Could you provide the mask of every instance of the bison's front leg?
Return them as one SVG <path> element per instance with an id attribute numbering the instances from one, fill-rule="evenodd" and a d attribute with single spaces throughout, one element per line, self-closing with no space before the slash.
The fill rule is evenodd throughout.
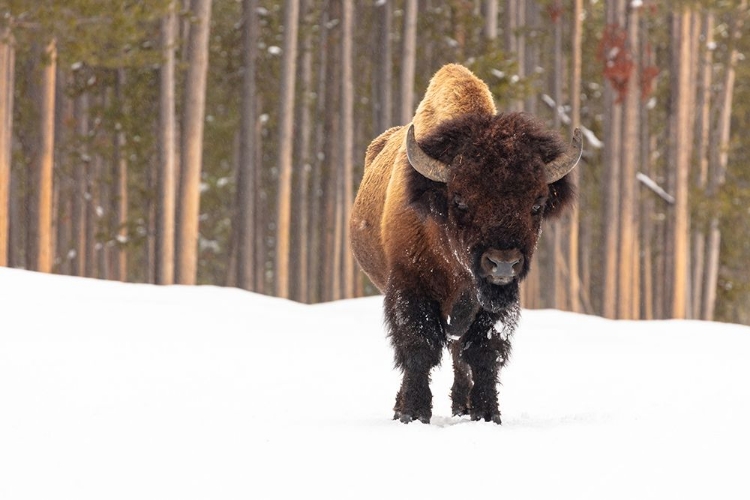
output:
<path id="1" fill-rule="evenodd" d="M 499 370 L 504 364 L 510 349 L 510 345 L 507 339 L 503 339 L 495 328 L 498 316 L 485 311 L 480 311 L 463 340 L 462 358 L 470 365 L 473 378 L 473 386 L 470 393 L 470 413 L 473 420 L 485 420 L 501 424 L 501 417 L 498 404 L 497 386 Z"/>
<path id="2" fill-rule="evenodd" d="M 385 298 L 385 313 L 390 337 L 394 350 L 395 364 L 403 373 L 402 384 L 396 399 L 394 418 L 406 423 L 416 419 L 428 424 L 432 414 L 432 396 L 429 385 L 431 369 L 439 363 L 446 338 L 440 319 L 440 309 L 437 302 L 416 292 L 388 289 Z"/>
<path id="3" fill-rule="evenodd" d="M 462 354 L 463 344 L 459 341 L 454 341 L 450 346 L 450 350 L 453 358 L 454 378 L 454 382 L 451 390 L 452 412 L 454 416 L 461 416 L 470 414 L 470 395 L 473 384 L 472 379 L 471 369 L 464 359 Z"/>

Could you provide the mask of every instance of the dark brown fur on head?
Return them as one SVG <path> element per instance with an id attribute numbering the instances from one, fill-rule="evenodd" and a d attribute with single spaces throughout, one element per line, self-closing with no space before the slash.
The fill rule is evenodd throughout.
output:
<path id="1" fill-rule="evenodd" d="M 408 178 L 408 191 L 411 204 L 423 217 L 435 217 L 448 228 L 463 249 L 474 254 L 490 248 L 519 248 L 526 259 L 521 277 L 525 277 L 535 247 L 543 218 L 558 216 L 574 199 L 573 187 L 566 177 L 548 186 L 545 180 L 545 164 L 551 162 L 566 151 L 567 145 L 556 132 L 550 131 L 532 116 L 520 112 L 494 115 L 464 115 L 444 123 L 421 141 L 420 146 L 428 155 L 449 165 L 451 172 L 446 184 L 431 181 L 413 169 Z M 541 200 L 544 208 L 535 213 L 535 204 Z M 467 260 L 477 258 L 466 255 Z"/>
<path id="2" fill-rule="evenodd" d="M 493 116 L 465 115 L 444 123 L 419 142 L 422 148 L 429 156 L 451 165 L 453 182 L 459 175 L 462 180 L 470 175 L 470 179 L 484 179 L 483 184 L 494 178 L 504 183 L 504 190 L 515 180 L 524 181 L 507 190 L 508 194 L 524 197 L 524 186 L 529 182 L 540 184 L 544 180 L 543 166 L 563 153 L 568 146 L 557 133 L 546 129 L 543 124 L 532 116 L 524 113 L 502 113 Z M 412 169 L 409 180 L 410 201 L 421 211 L 431 212 L 437 215 L 446 215 L 448 185 L 431 181 Z M 575 198 L 574 189 L 567 176 L 548 186 L 549 193 L 544 211 L 545 218 L 558 216 Z"/>

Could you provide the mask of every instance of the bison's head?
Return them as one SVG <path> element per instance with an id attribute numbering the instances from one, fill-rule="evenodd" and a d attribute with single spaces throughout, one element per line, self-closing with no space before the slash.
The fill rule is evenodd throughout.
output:
<path id="1" fill-rule="evenodd" d="M 572 145 L 565 144 L 558 134 L 547 130 L 528 114 L 511 113 L 491 116 L 481 115 L 466 115 L 444 123 L 417 143 L 412 125 L 407 136 L 407 154 L 413 170 L 408 179 L 412 205 L 427 217 L 436 218 L 444 229 L 446 247 L 474 281 L 479 302 L 486 310 L 499 311 L 518 301 L 518 282 L 526 276 L 544 219 L 559 214 L 573 199 L 572 187 L 566 177 L 581 157 L 581 131 L 575 130 Z"/>

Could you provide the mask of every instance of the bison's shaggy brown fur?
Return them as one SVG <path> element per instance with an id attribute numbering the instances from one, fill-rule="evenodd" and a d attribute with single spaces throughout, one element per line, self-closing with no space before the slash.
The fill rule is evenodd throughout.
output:
<path id="1" fill-rule="evenodd" d="M 509 337 L 518 317 L 518 282 L 526 276 L 544 217 L 555 216 L 573 200 L 572 187 L 564 175 L 573 164 L 568 146 L 531 116 L 518 113 L 498 114 L 487 86 L 463 66 L 447 64 L 433 78 L 411 124 L 417 137 L 407 159 L 407 126 L 388 129 L 371 143 L 366 153 L 364 177 L 351 216 L 352 249 L 360 265 L 385 296 L 386 318 L 398 368 L 403 370 L 403 382 L 396 401 L 396 419 L 429 421 L 431 414 L 430 369 L 439 363 L 443 347 L 451 341 L 456 376 L 452 393 L 454 413 L 500 422 L 496 386 L 498 373 L 510 351 Z M 434 163 L 436 171 L 424 167 L 423 161 Z M 504 324 L 501 334 L 494 328 L 499 320 Z M 555 176 L 561 165 L 567 169 Z"/>

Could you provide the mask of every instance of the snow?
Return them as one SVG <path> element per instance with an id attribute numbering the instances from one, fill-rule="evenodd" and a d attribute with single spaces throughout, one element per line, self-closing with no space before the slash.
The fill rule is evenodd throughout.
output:
<path id="1" fill-rule="evenodd" d="M 653 191 L 663 199 L 670 204 L 675 204 L 675 198 L 664 190 L 658 183 L 646 175 L 640 172 L 636 174 L 637 181 L 638 180 L 646 186 Z"/>
<path id="2" fill-rule="evenodd" d="M 525 311 L 513 341 L 513 356 L 503 372 L 500 392 L 503 426 L 451 417 L 448 395 L 451 379 L 449 355 L 433 375 L 434 413 L 431 425 L 394 423 L 391 410 L 399 379 L 384 330 L 380 297 L 306 306 L 236 290 L 211 287 L 158 287 L 55 276 L 0 267 L 0 499 L 114 499 L 439 498 L 579 499 L 750 498 L 750 429 L 750 327 L 691 321 L 625 322 L 552 311 Z"/>
<path id="3" fill-rule="evenodd" d="M 571 122 L 570 116 L 567 114 L 565 106 L 558 106 L 553 98 L 546 94 L 542 94 L 541 97 L 542 101 L 549 107 L 557 112 L 560 118 L 563 123 L 569 125 Z M 586 139 L 585 144 L 596 149 L 603 149 L 604 144 L 595 134 L 592 130 L 582 125 L 578 125 Z"/>

